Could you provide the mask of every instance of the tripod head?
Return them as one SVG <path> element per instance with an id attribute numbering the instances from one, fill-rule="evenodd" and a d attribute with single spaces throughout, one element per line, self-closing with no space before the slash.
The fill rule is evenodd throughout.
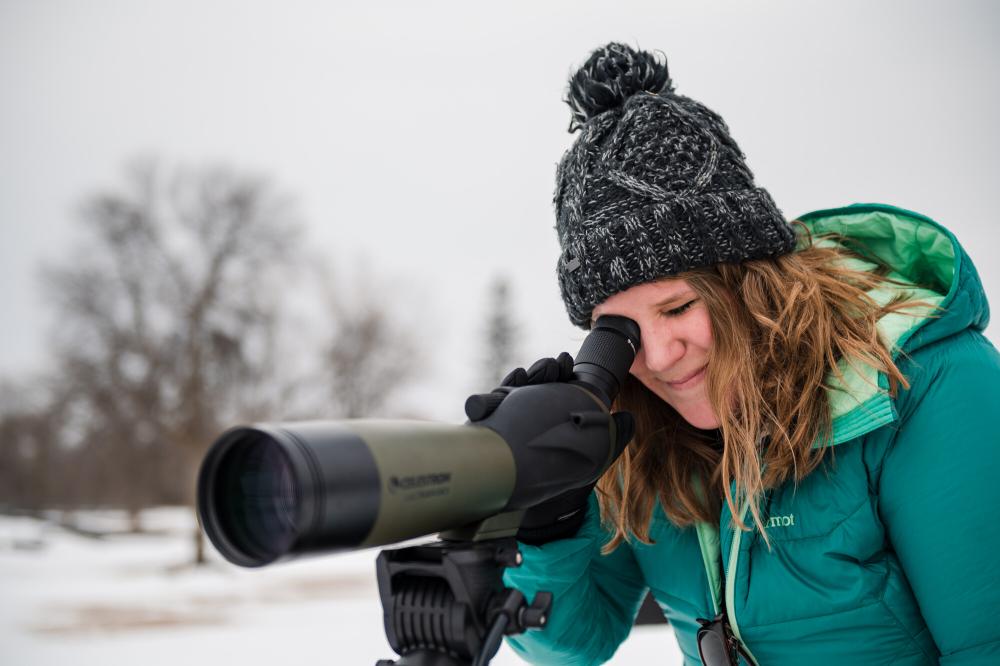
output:
<path id="1" fill-rule="evenodd" d="M 530 606 L 521 592 L 502 586 L 503 568 L 520 564 L 521 556 L 513 537 L 479 542 L 463 541 L 439 541 L 431 544 L 381 552 L 376 567 L 387 637 L 392 648 L 403 657 L 396 661 L 380 660 L 375 666 L 486 666 L 498 650 L 502 637 L 545 625 L 552 600 L 551 593 L 539 592 Z"/>

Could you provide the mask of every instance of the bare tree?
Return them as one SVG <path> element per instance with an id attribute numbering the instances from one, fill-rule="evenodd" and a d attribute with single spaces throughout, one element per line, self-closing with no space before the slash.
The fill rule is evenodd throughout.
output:
<path id="1" fill-rule="evenodd" d="M 118 499 L 135 512 L 151 500 L 150 493 L 163 486 L 156 477 L 158 468 L 181 470 L 181 496 L 193 503 L 197 466 L 208 444 L 225 424 L 263 416 L 273 395 L 266 389 L 275 361 L 274 333 L 278 316 L 278 281 L 294 262 L 299 245 L 299 231 L 290 202 L 264 180 L 223 168 L 164 172 L 151 161 L 133 165 L 122 188 L 90 196 L 82 212 L 91 242 L 61 266 L 47 270 L 47 283 L 56 301 L 58 357 L 68 399 L 87 413 L 80 437 L 96 455 L 101 450 L 114 473 L 112 485 L 120 491 Z M 204 560 L 201 531 L 196 532 L 196 560 Z"/>
<path id="2" fill-rule="evenodd" d="M 517 356 L 516 340 L 518 329 L 513 313 L 511 289 L 508 279 L 502 276 L 494 279 L 489 288 L 488 304 L 489 310 L 487 320 L 485 341 L 486 346 L 483 387 L 496 386 L 509 370 L 510 371 Z"/>
<path id="3" fill-rule="evenodd" d="M 337 290 L 326 275 L 328 308 L 332 320 L 330 334 L 324 347 L 324 374 L 333 404 L 334 415 L 343 418 L 386 416 L 394 396 L 412 380 L 421 366 L 418 346 L 412 333 L 393 316 L 392 296 L 377 287 L 377 282 L 362 272 L 354 276 L 350 296 L 343 289 Z"/>

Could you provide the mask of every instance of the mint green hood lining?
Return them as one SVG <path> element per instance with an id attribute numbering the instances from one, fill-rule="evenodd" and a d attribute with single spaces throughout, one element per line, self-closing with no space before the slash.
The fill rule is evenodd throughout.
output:
<path id="1" fill-rule="evenodd" d="M 890 347 L 894 357 L 904 350 L 910 338 L 953 300 L 959 287 L 958 275 L 962 253 L 953 235 L 932 220 L 911 211 L 879 204 L 857 204 L 847 207 L 811 212 L 799 218 L 814 236 L 835 233 L 857 242 L 859 249 L 874 256 L 891 268 L 890 278 L 921 286 L 906 290 L 914 300 L 924 301 L 927 305 L 885 315 L 877 324 L 882 338 Z M 833 428 L 831 445 L 843 443 L 892 422 L 897 418 L 892 401 L 886 391 L 888 384 L 886 377 L 869 366 L 851 366 L 842 360 L 838 365 L 841 376 L 830 372 L 827 381 Z M 887 303 L 898 291 L 891 287 L 870 291 L 872 298 L 881 304 Z M 852 260 L 850 267 L 864 270 L 875 266 L 871 263 Z M 824 446 L 823 441 L 817 440 L 813 447 Z"/>

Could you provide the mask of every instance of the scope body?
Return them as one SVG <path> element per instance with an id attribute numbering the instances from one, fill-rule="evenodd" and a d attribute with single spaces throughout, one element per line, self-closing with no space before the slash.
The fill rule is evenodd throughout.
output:
<path id="1" fill-rule="evenodd" d="M 639 346 L 638 326 L 623 317 L 601 317 L 579 351 L 572 382 L 531 385 L 507 390 L 495 410 L 482 420 L 461 425 L 408 420 L 353 420 L 255 424 L 227 430 L 210 448 L 198 476 L 198 512 L 207 535 L 222 555 L 235 564 L 252 567 L 306 554 L 385 545 L 468 525 L 505 512 L 529 508 L 568 490 L 594 482 L 618 456 L 614 421 L 608 412 Z"/>

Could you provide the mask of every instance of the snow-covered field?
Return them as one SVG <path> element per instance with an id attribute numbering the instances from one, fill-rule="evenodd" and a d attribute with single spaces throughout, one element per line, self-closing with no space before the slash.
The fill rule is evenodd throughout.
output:
<path id="1" fill-rule="evenodd" d="M 147 511 L 142 518 L 147 534 L 124 534 L 125 517 L 112 511 L 76 514 L 74 524 L 82 530 L 112 534 L 99 539 L 60 528 L 56 522 L 0 515 L 0 666 L 176 666 L 220 664 L 224 666 L 373 665 L 378 659 L 395 657 L 385 639 L 373 569 L 378 549 L 310 559 L 249 571 L 229 565 L 212 550 L 210 566 L 190 567 L 192 516 L 183 509 L 166 508 Z M 680 664 L 682 660 L 669 629 L 661 625 L 635 629 L 610 664 Z M 492 663 L 498 666 L 524 663 L 504 645 Z"/>

